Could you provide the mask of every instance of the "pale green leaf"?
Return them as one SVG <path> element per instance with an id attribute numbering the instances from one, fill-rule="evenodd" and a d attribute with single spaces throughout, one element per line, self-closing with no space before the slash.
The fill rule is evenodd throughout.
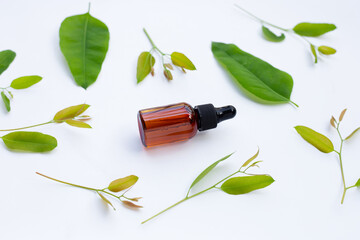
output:
<path id="1" fill-rule="evenodd" d="M 241 168 L 245 167 L 251 162 L 255 159 L 256 159 L 259 153 L 259 147 L 258 150 L 255 155 L 254 155 L 246 161 L 245 161 L 241 167 Z"/>
<path id="2" fill-rule="evenodd" d="M 318 49 L 319 52 L 325 55 L 331 55 L 336 53 L 336 49 L 333 48 L 328 46 L 319 46 Z"/>
<path id="3" fill-rule="evenodd" d="M 314 45 L 310 44 L 310 48 L 312 55 L 313 53 L 314 59 L 314 63 L 317 63 L 318 62 L 318 58 L 316 50 Z"/>
<path id="4" fill-rule="evenodd" d="M 221 190 L 229 194 L 236 195 L 248 193 L 252 191 L 267 187 L 268 186 L 274 182 L 274 180 L 271 176 L 267 175 L 256 175 L 252 176 L 248 176 L 234 177 L 227 180 L 221 185 Z"/>
<path id="5" fill-rule="evenodd" d="M 68 125 L 80 128 L 93 128 L 90 125 L 84 122 L 78 120 L 68 119 L 69 120 L 65 120 L 65 121 Z"/>
<path id="6" fill-rule="evenodd" d="M 297 132 L 301 135 L 302 138 L 315 147 L 320 151 L 325 153 L 329 153 L 334 151 L 334 147 L 333 144 L 330 139 L 323 135 L 307 127 L 303 126 L 296 126 L 295 128 Z"/>
<path id="7" fill-rule="evenodd" d="M 293 29 L 293 31 L 299 35 L 304 36 L 312 37 L 316 37 L 324 34 L 328 32 L 332 31 L 336 29 L 336 27 L 334 24 L 322 23 L 312 23 L 304 22 L 296 25 Z"/>
<path id="8" fill-rule="evenodd" d="M 274 33 L 268 28 L 264 26 L 262 26 L 262 32 L 265 39 L 272 42 L 280 42 L 284 40 L 285 38 L 285 37 L 284 33 L 280 33 L 282 34 L 279 36 L 278 36 Z"/>
<path id="9" fill-rule="evenodd" d="M 137 76 L 137 83 L 139 83 L 144 80 L 144 79 L 151 71 L 155 63 L 155 59 L 151 54 L 150 52 L 142 52 L 139 56 L 137 64 L 137 73 L 136 78 Z"/>
<path id="10" fill-rule="evenodd" d="M 57 147 L 57 140 L 53 137 L 49 135 L 44 134 L 37 132 L 16 131 L 8 134 L 2 137 L 2 141 L 3 140 L 7 148 L 14 150 L 32 152 L 45 152 L 50 151 Z"/>
<path id="11" fill-rule="evenodd" d="M 171 59 L 173 64 L 176 66 L 190 70 L 196 70 L 196 68 L 192 62 L 183 54 L 178 52 L 173 52 L 171 55 Z"/>
<path id="12" fill-rule="evenodd" d="M 117 179 L 113 181 L 109 184 L 108 189 L 113 192 L 118 192 L 129 188 L 135 184 L 138 180 L 138 177 L 134 175 L 131 175 L 126 177 Z"/>
<path id="13" fill-rule="evenodd" d="M 77 116 L 78 116 L 87 110 L 90 106 L 91 105 L 85 104 L 79 104 L 81 105 L 72 106 L 64 109 L 56 113 L 56 114 L 53 119 L 56 122 L 62 122 L 66 120 L 71 119 Z"/>
<path id="14" fill-rule="evenodd" d="M 2 74 L 9 66 L 12 63 L 16 56 L 16 53 L 10 50 L 5 50 L 0 52 L 0 74 Z"/>
<path id="15" fill-rule="evenodd" d="M 112 203 L 104 196 L 102 195 L 104 194 L 102 194 L 98 192 L 97 192 L 100 197 L 103 201 L 104 203 L 109 205 L 114 209 L 112 210 L 116 210 Z"/>
<path id="16" fill-rule="evenodd" d="M 345 138 L 345 140 L 347 140 L 351 138 L 354 134 L 360 130 L 360 127 L 359 127 L 355 129 L 350 135 Z"/>
<path id="17" fill-rule="evenodd" d="M 42 79 L 42 77 L 34 75 L 32 76 L 26 76 L 20 77 L 12 81 L 11 85 L 10 86 L 14 89 L 25 89 L 32 86 L 33 85 L 41 81 Z"/>
<path id="18" fill-rule="evenodd" d="M 7 111 L 10 112 L 11 108 L 10 104 L 10 100 L 3 91 L 2 93 L 1 91 L 1 96 Z"/>

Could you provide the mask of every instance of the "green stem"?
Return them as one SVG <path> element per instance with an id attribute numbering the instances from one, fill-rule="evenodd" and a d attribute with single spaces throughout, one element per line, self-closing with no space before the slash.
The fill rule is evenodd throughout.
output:
<path id="1" fill-rule="evenodd" d="M 52 123 L 54 123 L 54 121 L 53 120 L 43 123 L 33 125 L 25 127 L 10 129 L 8 129 L 0 130 L 0 132 L 9 131 L 14 131 L 26 129 L 35 127 L 44 125 Z"/>
<path id="2" fill-rule="evenodd" d="M 148 33 L 144 27 L 143 30 L 151 44 L 153 48 L 157 50 L 162 56 L 167 55 L 161 51 L 155 44 Z"/>
<path id="3" fill-rule="evenodd" d="M 289 102 L 298 108 L 300 106 L 294 102 L 290 100 L 289 101 Z"/>
<path id="4" fill-rule="evenodd" d="M 341 201 L 341 204 L 343 204 L 345 197 L 347 189 L 345 179 L 343 166 L 342 157 L 342 152 L 344 139 L 343 139 L 339 129 L 340 123 L 340 121 L 337 125 L 336 129 L 341 141 L 340 148 L 340 150 L 335 152 L 337 153 L 339 157 L 341 173 L 342 177 L 343 185 L 343 193 Z"/>

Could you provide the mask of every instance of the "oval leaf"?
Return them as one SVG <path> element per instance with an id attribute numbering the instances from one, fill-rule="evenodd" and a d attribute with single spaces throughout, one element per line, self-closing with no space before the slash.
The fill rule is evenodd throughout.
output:
<path id="1" fill-rule="evenodd" d="M 293 29 L 293 31 L 299 35 L 304 36 L 312 37 L 316 37 L 324 34 L 328 32 L 332 31 L 336 29 L 336 27 L 334 24 L 322 23 L 312 23 L 304 22 L 296 25 Z"/>
<path id="2" fill-rule="evenodd" d="M 74 78 L 77 84 L 85 89 L 96 81 L 99 74 L 109 46 L 109 31 L 106 25 L 99 20 L 93 17 L 88 13 L 72 16 L 67 18 L 62 22 L 59 33 L 60 35 L 60 47 L 62 52 L 65 57 Z"/>
<path id="3" fill-rule="evenodd" d="M 176 66 L 190 70 L 196 70 L 196 68 L 192 62 L 183 54 L 178 52 L 173 52 L 171 55 L 171 59 L 172 63 Z"/>
<path id="4" fill-rule="evenodd" d="M 16 57 L 16 53 L 10 50 L 5 50 L 0 52 L 0 74 L 2 74 L 9 66 L 15 58 Z"/>
<path id="5" fill-rule="evenodd" d="M 229 194 L 236 195 L 248 193 L 255 190 L 267 187 L 268 186 L 274 182 L 274 180 L 271 176 L 267 175 L 255 175 L 253 176 L 249 176 L 235 177 L 231 178 L 224 182 L 221 186 L 221 190 Z"/>
<path id="6" fill-rule="evenodd" d="M 268 28 L 264 26 L 262 26 L 262 32 L 265 39 L 272 42 L 280 42 L 284 40 L 285 38 L 285 37 L 284 33 L 281 33 L 280 37 L 275 34 Z"/>
<path id="7" fill-rule="evenodd" d="M 53 119 L 56 122 L 62 122 L 66 120 L 71 119 L 77 116 L 78 116 L 88 109 L 91 106 L 87 104 L 79 104 L 81 105 L 72 106 L 64 109 L 56 113 L 56 114 Z"/>
<path id="8" fill-rule="evenodd" d="M 325 55 L 331 55 L 336 53 L 336 50 L 334 48 L 327 46 L 319 46 L 318 49 L 319 52 Z"/>
<path id="9" fill-rule="evenodd" d="M 56 138 L 52 137 L 52 136 L 36 132 L 16 131 L 18 132 L 13 132 L 6 135 L 2 137 L 2 139 L 8 149 L 15 150 L 31 152 L 45 152 L 50 151 L 57 147 L 57 142 Z"/>
<path id="10" fill-rule="evenodd" d="M 228 72 L 240 87 L 244 91 L 256 100 L 268 103 L 286 103 L 290 102 L 290 97 L 293 86 L 293 80 L 290 75 L 274 67 L 268 63 L 250 54 L 243 51 L 233 44 L 228 44 L 213 42 L 212 45 L 212 51 L 215 57 L 218 61 Z"/>
<path id="11" fill-rule="evenodd" d="M 68 125 L 80 128 L 93 128 L 90 125 L 84 122 L 78 120 L 74 120 L 70 119 L 65 121 Z"/>
<path id="12" fill-rule="evenodd" d="M 25 89 L 41 81 L 42 79 L 42 77 L 35 75 L 31 76 L 24 76 L 16 79 L 12 81 L 11 85 L 10 86 L 14 89 Z"/>
<path id="13" fill-rule="evenodd" d="M 137 66 L 137 73 L 136 78 L 137 76 L 137 83 L 139 83 L 152 71 L 152 67 L 153 67 L 155 63 L 155 59 L 151 54 L 150 52 L 142 52 L 139 57 L 138 59 Z"/>
<path id="14" fill-rule="evenodd" d="M 10 104 L 10 100 L 9 99 L 4 92 L 1 92 L 1 96 L 7 111 L 10 112 L 11 108 Z"/>
<path id="15" fill-rule="evenodd" d="M 100 197 L 103 201 L 104 203 L 109 205 L 114 209 L 112 210 L 116 210 L 111 202 L 101 194 L 102 193 L 97 192 Z"/>
<path id="16" fill-rule="evenodd" d="M 209 166 L 198 175 L 191 185 L 189 189 L 189 190 L 201 180 L 211 171 L 221 162 L 225 160 L 230 157 L 233 153 L 230 154 L 224 157 L 219 160 L 218 160 Z"/>
<path id="17" fill-rule="evenodd" d="M 359 127 L 353 131 L 350 135 L 345 138 L 345 140 L 347 140 L 351 138 L 356 132 L 360 130 L 360 127 Z"/>
<path id="18" fill-rule="evenodd" d="M 331 143 L 330 139 L 323 135 L 307 127 L 303 126 L 296 126 L 295 128 L 297 132 L 301 135 L 302 138 L 315 147 L 320 151 L 325 153 L 329 153 L 334 151 L 334 147 L 332 141 Z"/>
<path id="19" fill-rule="evenodd" d="M 310 48 L 312 55 L 313 53 L 314 59 L 314 63 L 317 63 L 318 62 L 318 58 L 316 50 L 314 45 L 310 44 Z"/>
<path id="20" fill-rule="evenodd" d="M 108 189 L 113 192 L 118 192 L 127 189 L 132 186 L 138 181 L 138 177 L 134 175 L 131 175 L 126 177 L 117 179 L 113 181 L 109 184 Z"/>

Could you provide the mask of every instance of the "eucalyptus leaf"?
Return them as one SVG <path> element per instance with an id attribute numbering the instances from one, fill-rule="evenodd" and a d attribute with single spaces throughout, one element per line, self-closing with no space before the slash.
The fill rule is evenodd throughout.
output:
<path id="1" fill-rule="evenodd" d="M 191 189 L 210 172 L 221 162 L 229 158 L 233 153 L 230 154 L 224 157 L 219 160 L 218 160 L 209 166 L 198 175 L 191 185 L 189 189 L 190 192 L 190 188 Z"/>
<path id="2" fill-rule="evenodd" d="M 227 180 L 221 185 L 221 190 L 229 194 L 236 195 L 248 193 L 252 191 L 267 187 L 268 186 L 274 182 L 274 180 L 271 176 L 267 175 L 256 175 L 252 176 L 248 176 L 234 177 Z"/>
<path id="3" fill-rule="evenodd" d="M 0 52 L 0 74 L 2 74 L 9 66 L 15 58 L 16 57 L 16 53 L 11 50 L 5 50 Z"/>
<path id="4" fill-rule="evenodd" d="M 59 33 L 60 37 L 60 47 L 62 52 L 65 57 L 71 72 L 77 84 L 85 89 L 96 81 L 99 74 L 109 46 L 109 30 L 105 24 L 92 16 L 88 12 L 84 14 L 72 16 L 67 18 L 62 22 Z"/>
<path id="5" fill-rule="evenodd" d="M 315 147 L 320 151 L 325 153 L 329 153 L 334 151 L 334 147 L 333 144 L 330 139 L 320 133 L 317 132 L 307 127 L 303 126 L 296 126 L 295 128 L 297 132 L 301 135 L 302 138 Z"/>
<path id="6" fill-rule="evenodd" d="M 299 35 L 304 36 L 312 37 L 316 37 L 324 34 L 328 32 L 332 31 L 336 29 L 336 27 L 334 24 L 324 23 L 312 23 L 304 22 L 296 25 L 293 29 L 293 31 Z"/>
<path id="7" fill-rule="evenodd" d="M 355 129 L 350 135 L 345 138 L 345 140 L 348 140 L 349 139 L 356 133 L 360 130 L 360 127 L 359 127 Z"/>
<path id="8" fill-rule="evenodd" d="M 233 44 L 227 44 L 216 42 L 212 42 L 212 52 L 219 63 L 224 67 L 241 89 L 251 97 L 258 101 L 266 103 L 286 103 L 291 102 L 290 97 L 293 86 L 293 80 L 290 75 L 274 67 L 268 63 L 250 54 L 243 51 Z"/>
<path id="9" fill-rule="evenodd" d="M 336 53 L 336 49 L 335 49 L 331 47 L 322 45 L 323 46 L 319 46 L 318 49 L 319 52 L 325 55 L 331 55 Z"/>
<path id="10" fill-rule="evenodd" d="M 126 177 L 117 179 L 113 181 L 109 184 L 108 189 L 113 192 L 118 192 L 127 189 L 132 186 L 138 181 L 138 177 L 134 175 L 131 175 Z"/>
<path id="11" fill-rule="evenodd" d="M 188 58 L 182 53 L 177 52 L 173 52 L 171 55 L 171 59 L 173 64 L 176 66 L 190 70 L 196 70 L 196 68 L 189 58 Z"/>
<path id="12" fill-rule="evenodd" d="M 279 36 L 278 36 L 274 33 L 268 28 L 264 26 L 262 26 L 262 32 L 265 39 L 272 42 L 280 42 L 284 40 L 285 38 L 285 37 L 284 33 L 280 33 L 282 34 Z"/>
<path id="13" fill-rule="evenodd" d="M 69 119 L 65 121 L 68 125 L 80 128 L 93 128 L 90 125 L 84 122 L 77 120 L 75 120 Z"/>
<path id="14" fill-rule="evenodd" d="M 151 70 L 155 63 L 155 59 L 151 54 L 150 52 L 142 52 L 139 56 L 137 64 L 137 76 L 136 74 L 137 79 L 137 83 L 139 83 L 144 80 L 144 79 L 151 71 Z"/>
<path id="15" fill-rule="evenodd" d="M 91 106 L 87 104 L 79 104 L 81 105 L 72 106 L 64 109 L 56 113 L 56 114 L 53 119 L 56 122 L 62 122 L 66 120 L 71 119 L 77 116 L 78 116 L 88 109 Z"/>
<path id="16" fill-rule="evenodd" d="M 310 48 L 312 55 L 313 53 L 314 59 L 314 63 L 317 63 L 318 62 L 318 58 L 316 50 L 314 45 L 310 44 Z"/>
<path id="17" fill-rule="evenodd" d="M 14 150 L 32 152 L 47 152 L 52 150 L 57 147 L 57 140 L 53 137 L 49 135 L 44 134 L 37 132 L 16 131 L 8 134 L 2 137 L 1 137 L 5 144 L 8 149 Z"/>
<path id="18" fill-rule="evenodd" d="M 10 100 L 3 91 L 2 93 L 1 91 L 1 96 L 7 111 L 10 112 L 11 108 L 10 104 Z"/>
<path id="19" fill-rule="evenodd" d="M 40 76 L 34 75 L 32 76 L 26 76 L 20 77 L 12 81 L 12 82 L 10 86 L 11 87 L 14 89 L 25 89 L 32 86 L 33 85 L 41 81 L 42 79 L 42 77 Z"/>

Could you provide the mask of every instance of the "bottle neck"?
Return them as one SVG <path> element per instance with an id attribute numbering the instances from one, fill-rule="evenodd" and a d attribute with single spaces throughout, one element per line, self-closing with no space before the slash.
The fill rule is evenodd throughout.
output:
<path id="1" fill-rule="evenodd" d="M 194 109 L 197 115 L 197 119 L 198 129 L 199 131 L 203 131 L 217 127 L 217 124 L 225 120 L 231 119 L 231 118 L 235 117 L 236 113 L 236 109 L 232 106 L 226 106 L 218 108 L 216 108 L 211 104 L 203 104 L 205 105 L 201 105 L 195 106 L 195 108 Z"/>

